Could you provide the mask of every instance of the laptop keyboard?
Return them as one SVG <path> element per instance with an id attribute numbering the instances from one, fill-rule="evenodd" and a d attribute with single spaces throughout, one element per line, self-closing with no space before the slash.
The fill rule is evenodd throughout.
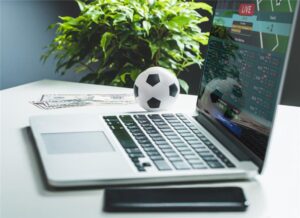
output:
<path id="1" fill-rule="evenodd" d="M 154 165 L 159 171 L 179 170 L 202 169 L 215 168 L 215 169 L 228 167 L 230 168 L 235 167 L 233 163 L 201 133 L 199 129 L 182 114 L 149 114 L 147 115 L 142 114 L 136 115 L 105 116 L 103 117 L 110 128 L 125 150 L 129 157 L 136 167 L 138 171 L 146 171 L 146 168 Z"/>

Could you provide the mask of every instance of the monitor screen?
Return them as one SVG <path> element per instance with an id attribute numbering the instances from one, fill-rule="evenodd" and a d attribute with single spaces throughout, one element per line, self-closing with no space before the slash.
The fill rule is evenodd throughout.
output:
<path id="1" fill-rule="evenodd" d="M 218 0 L 215 13 L 201 85 L 197 103 L 197 109 L 201 114 L 205 114 L 218 127 L 227 132 L 238 140 L 241 144 L 249 149 L 258 157 L 262 160 L 264 159 L 279 93 L 279 88 L 282 77 L 284 64 L 294 15 L 297 5 L 297 0 Z"/>

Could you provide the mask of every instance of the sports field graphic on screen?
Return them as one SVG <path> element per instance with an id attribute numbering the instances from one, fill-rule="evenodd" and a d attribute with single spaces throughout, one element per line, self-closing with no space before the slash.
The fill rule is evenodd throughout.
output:
<path id="1" fill-rule="evenodd" d="M 279 12 L 288 12 L 292 13 L 295 9 L 296 5 L 296 1 L 294 0 L 257 0 L 257 10 L 260 11 Z"/>
<path id="2" fill-rule="evenodd" d="M 223 23 L 222 25 L 233 30 L 236 34 L 240 33 L 241 42 L 247 42 L 244 35 L 246 34 L 248 38 L 255 37 L 256 40 L 259 36 L 259 42 L 252 40 L 256 42 L 255 45 L 263 49 L 283 53 L 286 51 L 288 40 L 288 35 L 294 12 L 296 5 L 296 0 L 251 0 L 247 1 L 231 0 L 223 0 L 218 1 L 215 22 L 219 23 Z M 239 29 L 243 31 L 240 32 L 236 31 Z"/>

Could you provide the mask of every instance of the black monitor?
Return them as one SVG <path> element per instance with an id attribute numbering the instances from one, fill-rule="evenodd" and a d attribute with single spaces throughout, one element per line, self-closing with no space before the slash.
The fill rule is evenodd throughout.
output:
<path id="1" fill-rule="evenodd" d="M 201 85 L 197 103 L 197 110 L 203 115 L 228 138 L 251 153 L 260 160 L 264 160 L 276 107 L 279 98 L 284 77 L 284 70 L 289 48 L 290 36 L 293 25 L 295 12 L 298 5 L 297 0 L 218 0 L 215 13 Z"/>

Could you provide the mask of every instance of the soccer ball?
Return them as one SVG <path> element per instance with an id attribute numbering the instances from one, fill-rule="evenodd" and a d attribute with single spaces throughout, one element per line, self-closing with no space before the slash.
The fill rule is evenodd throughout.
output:
<path id="1" fill-rule="evenodd" d="M 137 78 L 134 85 L 134 95 L 139 105 L 148 111 L 154 111 L 165 110 L 171 107 L 174 103 L 179 95 L 180 88 L 179 87 L 179 83 L 176 77 L 173 73 L 166 69 L 161 67 L 151 67 L 141 73 Z"/>

